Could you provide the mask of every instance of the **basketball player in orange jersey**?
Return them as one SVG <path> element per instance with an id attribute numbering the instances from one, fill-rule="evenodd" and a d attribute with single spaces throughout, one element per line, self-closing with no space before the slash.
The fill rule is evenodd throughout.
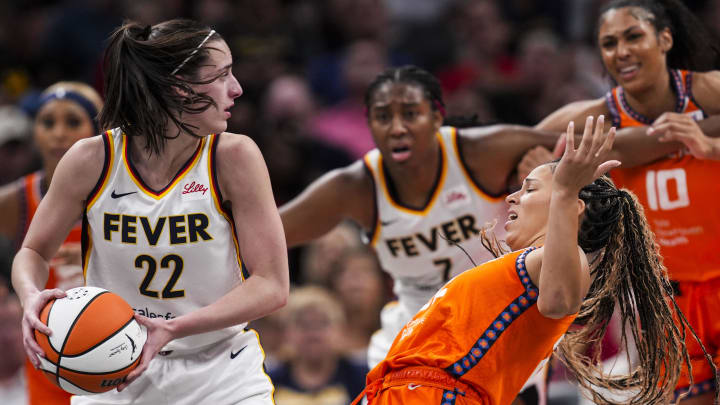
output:
<path id="1" fill-rule="evenodd" d="M 537 127 L 546 130 L 558 130 L 572 119 L 581 127 L 580 120 L 588 114 L 608 114 L 617 128 L 651 125 L 647 132 L 670 144 L 685 145 L 685 149 L 643 166 L 613 170 L 611 176 L 617 185 L 632 190 L 644 206 L 649 225 L 655 234 L 671 278 L 676 282 L 676 300 L 707 347 L 720 365 L 720 318 L 716 315 L 720 300 L 720 257 L 716 251 L 720 240 L 720 219 L 717 215 L 717 196 L 720 192 L 716 178 L 720 170 L 720 163 L 706 159 L 718 155 L 711 146 L 716 142 L 704 136 L 695 121 L 720 113 L 720 70 L 720 49 L 699 22 L 681 2 L 674 0 L 657 1 L 620 0 L 611 2 L 604 7 L 599 17 L 597 40 L 605 68 L 618 85 L 602 99 L 576 102 L 563 107 L 542 121 Z M 677 393 L 691 391 L 682 404 L 710 404 L 717 390 L 713 370 L 704 358 L 701 348 L 691 340 L 686 344 L 693 359 L 694 386 L 690 386 L 686 374 L 680 379 Z M 709 136 L 720 136 L 717 126 L 711 129 L 702 127 Z M 718 117 L 712 117 L 698 123 L 702 126 Z M 635 154 L 643 155 L 645 150 L 638 149 Z"/>
<path id="2" fill-rule="evenodd" d="M 392 404 L 510 404 L 520 387 L 540 361 L 550 355 L 557 344 L 559 353 L 583 385 L 594 384 L 632 391 L 631 403 L 654 404 L 664 402 L 673 391 L 686 351 L 670 307 L 672 289 L 639 205 L 633 195 L 624 190 L 618 190 L 603 173 L 621 163 L 608 158 L 615 130 L 603 135 L 604 119 L 600 116 L 593 131 L 593 117 L 588 117 L 581 143 L 576 151 L 573 140 L 573 123 L 567 129 L 568 145 L 560 162 L 537 166 L 524 181 L 522 189 L 506 197 L 509 207 L 506 242 L 514 251 L 463 273 L 449 281 L 400 332 L 385 359 L 368 374 L 366 391 L 369 405 Z M 605 379 L 594 361 L 570 350 L 576 341 L 587 341 L 597 347 L 616 303 L 623 309 L 621 318 L 631 324 L 632 336 L 638 341 L 641 363 L 633 376 L 619 376 L 617 380 Z M 597 396 L 597 403 L 613 403 Z M 567 333 L 574 320 L 579 326 Z M 483 235 L 490 247 L 493 239 Z"/>
<path id="3" fill-rule="evenodd" d="M 396 334 L 448 279 L 474 266 L 472 260 L 480 263 L 493 258 L 482 246 L 478 235 L 485 224 L 506 216 L 507 205 L 504 200 L 515 164 L 527 149 L 538 144 L 551 147 L 557 138 L 555 133 L 543 133 L 524 127 L 505 125 L 482 127 L 457 128 L 444 121 L 444 106 L 440 84 L 434 76 L 418 67 L 405 66 L 384 71 L 369 85 L 365 97 L 368 124 L 377 148 L 352 165 L 330 172 L 311 185 L 299 196 L 280 209 L 288 245 L 294 246 L 322 236 L 343 220 L 350 219 L 363 228 L 367 240 L 377 254 L 382 266 L 394 279 L 394 291 L 398 300 L 382 309 L 380 330 L 372 336 L 368 352 L 368 362 L 371 369 L 384 358 Z M 543 404 L 544 382 L 538 381 L 537 391 L 528 395 L 526 405 Z M 461 244 L 470 254 L 470 260 L 456 244 Z"/>
<path id="4" fill-rule="evenodd" d="M 124 298 L 135 310 L 137 319 L 149 332 L 138 366 L 117 389 L 102 394 L 72 397 L 72 404 L 175 404 L 228 403 L 251 405 L 272 405 L 273 387 L 262 366 L 264 356 L 255 332 L 244 329 L 247 321 L 266 315 L 285 304 L 289 288 L 287 252 L 280 218 L 272 195 L 268 173 L 260 151 L 248 137 L 224 132 L 235 99 L 243 92 L 232 73 L 233 59 L 227 44 L 216 31 L 189 20 L 170 20 L 149 27 L 129 22 L 114 31 L 109 40 L 105 62 L 106 103 L 99 117 L 101 128 L 116 128 L 75 144 L 60 161 L 48 191 L 37 210 L 21 248 L 13 263 L 12 281 L 24 307 L 23 332 L 27 355 L 36 367 L 48 366 L 32 332 L 52 333 L 37 317 L 47 300 L 65 295 L 60 289 L 44 289 L 48 264 L 75 223 L 83 218 L 83 268 L 86 284 L 108 289 Z"/>
<path id="5" fill-rule="evenodd" d="M 49 87 L 41 94 L 34 122 L 34 143 L 41 153 L 43 166 L 41 170 L 24 177 L 0 189 L 0 233 L 12 241 L 18 250 L 40 202 L 47 191 L 59 160 L 74 143 L 97 134 L 96 116 L 102 105 L 102 100 L 93 88 L 83 83 L 75 82 L 59 82 Z M 80 246 L 81 227 L 79 220 L 73 227 L 51 263 L 46 289 L 58 288 L 63 291 L 83 284 L 82 276 Z M 70 395 L 53 384 L 26 359 L 26 376 L 29 405 L 70 404 Z"/>
<path id="6" fill-rule="evenodd" d="M 377 148 L 350 166 L 330 172 L 316 181 L 299 196 L 280 209 L 288 245 L 293 246 L 320 237 L 346 218 L 362 227 L 368 242 L 375 250 L 384 270 L 393 277 L 397 301 L 386 306 L 381 312 L 381 329 L 372 336 L 368 351 L 368 361 L 370 369 L 384 358 L 397 333 L 449 278 L 473 267 L 473 263 L 456 244 L 460 244 L 478 264 L 493 258 L 482 245 L 479 233 L 486 224 L 506 217 L 507 204 L 504 200 L 513 169 L 524 152 L 536 145 L 553 146 L 558 138 L 557 132 L 535 131 L 526 127 L 507 125 L 457 128 L 444 121 L 444 106 L 440 84 L 433 75 L 413 65 L 388 70 L 377 76 L 366 92 L 367 120 Z M 545 384 L 542 371 L 529 383 L 535 387 L 525 391 L 518 400 L 519 405 L 545 404 Z M 643 135 L 629 134 L 618 139 L 618 149 L 631 152 L 637 143 L 652 141 Z M 658 157 L 667 152 L 652 151 L 643 158 Z M 622 158 L 632 160 L 634 153 L 621 153 Z M 502 238 L 503 230 L 497 229 L 498 236 Z M 669 151 L 674 147 L 662 145 Z"/>

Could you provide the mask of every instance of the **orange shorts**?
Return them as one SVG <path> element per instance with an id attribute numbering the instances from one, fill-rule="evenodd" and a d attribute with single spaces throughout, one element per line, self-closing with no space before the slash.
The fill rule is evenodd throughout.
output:
<path id="1" fill-rule="evenodd" d="M 679 307 L 702 342 L 715 365 L 720 365 L 720 316 L 718 312 L 720 308 L 720 277 L 702 282 L 679 281 L 676 285 L 675 299 Z M 716 389 L 713 371 L 704 354 L 701 347 L 689 331 L 686 336 L 686 343 L 692 366 L 693 385 L 691 387 L 687 368 L 683 366 L 683 371 L 676 389 L 676 396 L 688 390 L 691 391 L 688 397 L 698 396 Z"/>
<path id="2" fill-rule="evenodd" d="M 390 373 L 378 384 L 376 393 L 367 393 L 369 400 L 368 405 L 404 404 L 417 405 L 428 405 L 432 404 L 443 405 L 457 405 L 474 404 L 483 405 L 491 403 L 484 395 L 469 385 L 459 381 L 440 369 L 429 367 L 409 367 L 404 369 Z"/>
<path id="3" fill-rule="evenodd" d="M 25 373 L 27 385 L 28 401 L 28 405 L 69 405 L 71 394 L 61 389 L 55 385 L 44 375 L 42 371 L 35 369 L 26 357 L 25 364 Z"/>

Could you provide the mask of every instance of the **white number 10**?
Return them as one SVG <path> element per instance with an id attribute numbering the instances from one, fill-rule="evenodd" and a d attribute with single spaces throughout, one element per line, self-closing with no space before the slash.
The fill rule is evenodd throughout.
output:
<path id="1" fill-rule="evenodd" d="M 687 184 L 686 173 L 684 169 L 679 168 L 670 170 L 648 171 L 646 175 L 646 183 L 648 199 L 648 205 L 651 210 L 670 210 L 690 206 Z M 677 197 L 673 200 L 670 199 L 670 195 L 668 191 L 668 183 L 673 179 L 677 189 L 676 191 Z"/>

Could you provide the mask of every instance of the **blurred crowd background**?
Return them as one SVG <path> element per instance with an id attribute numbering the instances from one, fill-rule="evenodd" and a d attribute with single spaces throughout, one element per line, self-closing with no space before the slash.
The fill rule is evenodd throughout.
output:
<path id="1" fill-rule="evenodd" d="M 102 54 L 106 37 L 127 18 L 149 25 L 179 16 L 200 20 L 220 32 L 234 53 L 234 72 L 245 94 L 236 101 L 228 131 L 249 135 L 259 144 L 268 165 L 278 206 L 290 200 L 319 175 L 357 159 L 374 146 L 365 119 L 363 96 L 367 84 L 386 67 L 413 63 L 434 73 L 442 82 L 448 115 L 476 115 L 484 123 L 502 122 L 532 125 L 567 102 L 599 97 L 611 87 L 595 46 L 596 19 L 602 0 L 65 0 L 5 0 L 0 3 L 0 186 L 40 168 L 40 161 L 32 139 L 34 106 L 42 89 L 60 80 L 85 81 L 102 93 Z M 351 224 L 343 225 L 316 243 L 290 251 L 293 291 L 287 308 L 255 323 L 266 351 L 268 371 L 275 381 L 277 405 L 346 404 L 364 385 L 365 351 L 371 334 L 379 327 L 379 310 L 392 299 L 392 285 Z M 9 392 L 8 383 L 20 368 L 22 353 L 18 327 L 21 312 L 7 285 L 13 251 L 9 241 L 0 240 L 0 266 L 3 282 L 0 286 L 0 345 L 5 353 L 0 368 L 0 396 Z M 694 0 L 685 2 L 717 36 L 720 32 L 720 0 Z M 565 392 L 552 392 L 556 405 Z M 556 372 L 553 379 L 562 380 L 562 373 Z M 576 400 L 569 394 L 567 404 Z"/>

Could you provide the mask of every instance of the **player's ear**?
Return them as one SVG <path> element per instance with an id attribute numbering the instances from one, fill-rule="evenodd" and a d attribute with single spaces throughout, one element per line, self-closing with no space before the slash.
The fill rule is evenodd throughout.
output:
<path id="1" fill-rule="evenodd" d="M 444 120 L 444 116 L 442 112 L 437 109 L 432 109 L 433 115 L 433 124 L 435 128 L 436 131 L 439 130 L 442 125 Z"/>
<path id="2" fill-rule="evenodd" d="M 664 53 L 668 53 L 672 49 L 673 45 L 673 38 L 669 28 L 664 28 L 658 35 L 658 41 L 660 47 Z"/>

